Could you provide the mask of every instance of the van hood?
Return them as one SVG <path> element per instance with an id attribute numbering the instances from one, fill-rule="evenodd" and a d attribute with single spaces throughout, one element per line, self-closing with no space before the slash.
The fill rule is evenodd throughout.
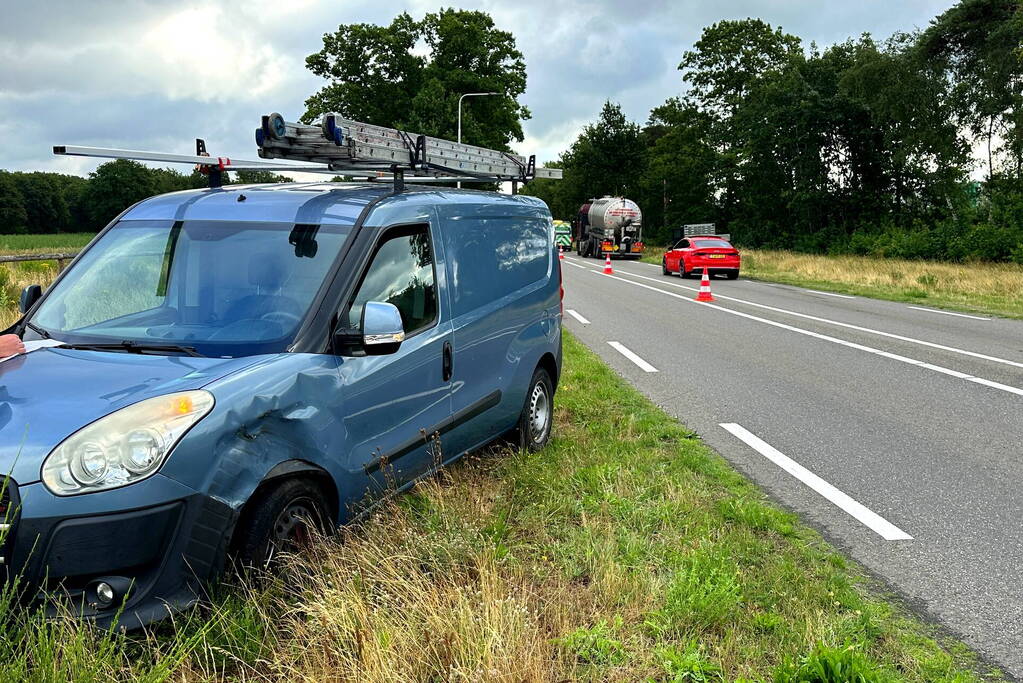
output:
<path id="1" fill-rule="evenodd" d="M 55 347 L 40 349 L 0 362 L 0 476 L 11 476 L 19 485 L 39 481 L 42 461 L 59 443 L 82 427 L 125 406 L 159 395 L 200 388 L 215 380 L 249 366 L 264 357 L 259 356 L 231 359 L 204 358 L 77 350 Z"/>

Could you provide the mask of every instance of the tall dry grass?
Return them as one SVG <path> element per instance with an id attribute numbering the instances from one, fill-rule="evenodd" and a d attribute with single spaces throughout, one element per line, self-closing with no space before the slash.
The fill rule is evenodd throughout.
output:
<path id="1" fill-rule="evenodd" d="M 1023 266 L 1016 264 L 984 263 L 965 264 L 855 256 L 831 256 L 804 254 L 785 251 L 742 249 L 743 271 L 747 276 L 788 284 L 809 286 L 869 296 L 915 302 L 1014 317 L 1023 317 Z"/>
<path id="2" fill-rule="evenodd" d="M 26 286 L 32 284 L 41 284 L 44 288 L 50 285 L 57 275 L 57 265 L 55 261 L 41 262 L 41 261 L 0 264 L 0 329 L 5 329 L 18 319 L 17 304 L 21 290 Z M 23 255 L 47 253 L 76 253 L 90 241 L 95 235 L 91 233 L 69 233 L 65 234 L 31 235 L 0 235 L 0 255 Z"/>
<path id="3" fill-rule="evenodd" d="M 413 548 L 407 541 L 421 533 L 421 527 L 402 510 L 391 510 L 387 527 L 373 536 L 347 536 L 344 551 L 327 542 L 293 563 L 291 571 L 301 576 L 302 594 L 283 613 L 288 635 L 269 658 L 267 673 L 276 680 L 307 681 L 406 681 L 439 680 L 462 681 L 536 681 L 565 680 L 576 668 L 572 655 L 558 646 L 557 639 L 582 621 L 612 612 L 583 590 L 574 590 L 562 580 L 538 582 L 533 574 L 500 557 L 491 544 L 467 543 L 462 547 L 437 547 L 426 537 Z M 450 494 L 431 486 L 424 493 L 436 504 L 456 503 Z"/>
<path id="4" fill-rule="evenodd" d="M 38 284 L 47 288 L 57 276 L 56 262 L 23 262 L 14 264 L 0 264 L 0 330 L 5 329 L 15 322 L 20 316 L 17 309 L 19 297 L 23 288 L 31 284 Z"/>

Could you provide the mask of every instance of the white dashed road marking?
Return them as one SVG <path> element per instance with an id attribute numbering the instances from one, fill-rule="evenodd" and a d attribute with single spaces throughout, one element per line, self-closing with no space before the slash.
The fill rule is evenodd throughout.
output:
<path id="1" fill-rule="evenodd" d="M 840 294 L 809 289 L 805 289 L 804 291 L 822 295 L 835 297 L 840 298 L 852 299 L 856 297 L 853 296 Z"/>
<path id="2" fill-rule="evenodd" d="M 591 322 L 579 314 L 579 313 L 572 309 L 568 309 L 565 311 L 579 322 L 584 325 L 589 325 Z"/>
<path id="3" fill-rule="evenodd" d="M 617 341 L 609 341 L 608 344 L 639 367 L 644 371 L 650 373 L 658 372 L 657 369 L 633 352 Z"/>
<path id="4" fill-rule="evenodd" d="M 911 306 L 906 306 L 910 309 L 933 313 L 948 315 L 984 321 L 989 321 L 991 318 L 977 316 L 940 310 L 919 307 Z"/>
<path id="5" fill-rule="evenodd" d="M 911 536 L 885 519 L 802 466 L 738 424 L 723 422 L 720 426 L 809 487 L 832 503 L 888 541 L 903 540 L 913 540 Z"/>

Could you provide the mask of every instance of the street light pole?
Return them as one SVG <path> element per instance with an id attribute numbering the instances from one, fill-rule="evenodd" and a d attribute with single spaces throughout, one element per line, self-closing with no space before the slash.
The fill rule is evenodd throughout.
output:
<path id="1" fill-rule="evenodd" d="M 462 130 L 462 102 L 467 97 L 492 96 L 501 94 L 497 92 L 477 92 L 475 93 L 466 93 L 460 96 L 458 101 L 457 124 L 457 142 L 461 144 Z M 461 189 L 461 182 L 457 181 L 457 187 Z"/>

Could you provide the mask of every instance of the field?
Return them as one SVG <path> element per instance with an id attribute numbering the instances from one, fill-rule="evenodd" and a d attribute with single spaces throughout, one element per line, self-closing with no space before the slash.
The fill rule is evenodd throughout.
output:
<path id="1" fill-rule="evenodd" d="M 22 288 L 30 284 L 49 285 L 57 274 L 57 263 L 53 261 L 38 261 L 13 264 L 0 264 L 0 330 L 7 328 L 17 319 L 17 302 Z M 71 234 L 39 235 L 0 235 L 0 255 L 44 253 L 74 253 L 86 245 L 95 235 L 91 233 L 73 233 Z"/>
<path id="2" fill-rule="evenodd" d="M 1023 266 L 1014 264 L 979 263 L 965 264 L 852 256 L 831 256 L 804 254 L 786 251 L 741 249 L 743 276 L 761 280 L 921 305 L 1023 319 Z M 650 247 L 643 260 L 659 264 L 664 247 Z"/>
<path id="3" fill-rule="evenodd" d="M 0 254 L 77 251 L 86 245 L 96 235 L 93 233 L 65 233 L 61 234 L 19 235 L 0 234 Z"/>
<path id="4" fill-rule="evenodd" d="M 776 508 L 689 432 L 616 377 L 595 355 L 569 336 L 558 399 L 555 438 L 545 451 L 533 455 L 496 450 L 476 456 L 378 510 L 370 519 L 336 539 L 323 539 L 259 585 L 234 579 L 213 602 L 147 634 L 101 634 L 70 619 L 47 623 L 0 598 L 0 680 L 543 681 L 553 680 L 760 681 L 979 681 L 996 676 L 978 673 L 972 654 L 908 613 L 793 516 Z"/>

